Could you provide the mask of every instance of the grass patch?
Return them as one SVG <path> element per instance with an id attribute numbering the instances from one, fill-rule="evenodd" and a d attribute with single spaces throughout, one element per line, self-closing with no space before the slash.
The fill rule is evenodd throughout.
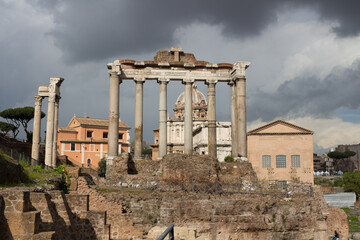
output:
<path id="1" fill-rule="evenodd" d="M 357 216 L 353 216 L 351 213 L 350 209 L 348 208 L 342 208 L 347 215 L 348 222 L 349 228 L 349 232 L 360 232 L 360 224 L 359 220 Z"/>

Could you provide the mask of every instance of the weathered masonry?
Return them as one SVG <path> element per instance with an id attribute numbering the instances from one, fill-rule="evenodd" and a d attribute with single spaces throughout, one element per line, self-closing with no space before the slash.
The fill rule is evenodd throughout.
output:
<path id="1" fill-rule="evenodd" d="M 160 159 L 167 154 L 167 128 L 166 124 L 167 118 L 167 84 L 171 81 L 181 81 L 185 86 L 184 139 L 184 154 L 192 154 L 193 148 L 192 134 L 193 130 L 192 101 L 192 86 L 195 81 L 204 81 L 208 87 L 208 151 L 210 156 L 216 157 L 216 124 L 215 87 L 218 82 L 225 82 L 229 84 L 231 88 L 231 111 L 232 133 L 232 155 L 247 158 L 246 119 L 246 111 L 245 92 L 246 82 L 245 71 L 249 66 L 251 62 L 237 62 L 233 64 L 224 63 L 214 64 L 204 61 L 197 61 L 193 53 L 184 53 L 180 47 L 173 47 L 169 50 L 159 50 L 152 61 L 116 60 L 108 65 L 110 81 L 109 112 L 108 163 L 111 164 L 113 158 L 118 156 L 118 139 L 117 132 L 119 121 L 119 86 L 123 80 L 134 80 L 136 87 L 135 112 L 135 134 L 134 159 L 142 159 L 143 125 L 143 84 L 149 80 L 156 80 L 160 86 L 159 117 L 159 157 Z"/>
<path id="2" fill-rule="evenodd" d="M 58 122 L 59 109 L 60 93 L 60 87 L 64 79 L 59 77 L 53 77 L 55 78 L 50 78 L 50 82 L 49 86 L 40 86 L 38 89 L 38 94 L 35 98 L 35 106 L 34 119 L 33 132 L 32 155 L 32 159 L 39 161 L 39 156 L 41 124 L 41 112 L 42 100 L 46 97 L 48 97 L 48 105 L 46 134 L 45 157 L 45 168 L 52 168 L 56 167 L 57 136 Z"/>

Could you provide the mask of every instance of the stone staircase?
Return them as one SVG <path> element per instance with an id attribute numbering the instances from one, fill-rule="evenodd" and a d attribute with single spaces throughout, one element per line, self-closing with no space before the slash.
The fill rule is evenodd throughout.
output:
<path id="1" fill-rule="evenodd" d="M 107 222 L 107 216 L 105 211 L 89 211 L 89 195 L 65 194 L 61 191 L 52 191 L 48 193 L 6 189 L 0 191 L 0 239 L 8 239 L 21 240 L 34 239 L 38 240 L 47 239 L 91 239 L 110 240 L 110 226 Z"/>

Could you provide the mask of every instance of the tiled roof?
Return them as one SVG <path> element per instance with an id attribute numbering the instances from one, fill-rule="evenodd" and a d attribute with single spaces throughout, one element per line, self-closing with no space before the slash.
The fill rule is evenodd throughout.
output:
<path id="1" fill-rule="evenodd" d="M 68 127 L 58 127 L 58 131 L 67 132 L 73 132 L 77 133 L 77 132 L 74 128 Z"/>
<path id="2" fill-rule="evenodd" d="M 101 119 L 87 118 L 73 117 L 73 118 L 70 122 L 74 120 L 76 120 L 80 125 L 95 126 L 108 127 L 109 125 L 109 121 L 105 119 Z M 119 121 L 119 128 L 131 129 L 130 128 L 130 127 L 126 125 L 126 124 L 121 121 Z"/>
<path id="3" fill-rule="evenodd" d="M 269 135 L 286 134 L 313 134 L 314 132 L 310 130 L 306 129 L 290 123 L 286 122 L 282 120 L 277 120 L 275 121 L 260 127 L 248 132 L 248 135 Z M 261 131 L 270 127 L 277 125 L 278 124 L 282 124 L 299 131 L 301 132 L 278 133 L 261 133 Z"/>

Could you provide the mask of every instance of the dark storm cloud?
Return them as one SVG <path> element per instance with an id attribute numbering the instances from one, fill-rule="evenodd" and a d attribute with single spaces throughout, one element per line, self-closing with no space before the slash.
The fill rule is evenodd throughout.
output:
<path id="1" fill-rule="evenodd" d="M 213 0 L 199 1 L 136 0 L 120 1 L 115 0 L 103 1 L 88 0 L 70 1 L 54 1 L 34 0 L 37 5 L 53 13 L 56 26 L 50 33 L 54 38 L 57 45 L 64 53 L 65 59 L 70 62 L 93 61 L 108 58 L 132 55 L 142 53 L 148 53 L 156 49 L 160 49 L 174 45 L 173 33 L 178 27 L 187 25 L 195 21 L 202 22 L 212 25 L 217 24 L 222 26 L 224 35 L 228 37 L 248 37 L 255 36 L 270 24 L 277 20 L 277 12 L 296 7 L 306 7 L 318 11 L 322 20 L 333 20 L 338 21 L 339 25 L 333 29 L 340 36 L 349 36 L 358 34 L 360 29 L 360 16 L 357 12 L 360 7 L 360 1 L 319 0 L 311 1 L 263 0 L 255 1 L 251 0 L 247 1 L 232 0 L 224 1 Z"/>
<path id="2" fill-rule="evenodd" d="M 340 108 L 356 109 L 360 107 L 360 96 L 359 92 L 360 86 L 360 59 L 351 68 L 345 69 L 336 68 L 323 80 L 312 77 L 302 78 L 297 78 L 286 82 L 280 85 L 276 91 L 272 93 L 267 93 L 260 91 L 255 92 L 249 95 L 248 110 L 248 117 L 250 121 L 260 118 L 265 121 L 273 120 L 276 117 L 287 117 L 285 116 L 296 117 L 312 116 L 319 117 L 327 117 L 335 115 L 335 112 Z"/>
<path id="3" fill-rule="evenodd" d="M 225 35 L 242 37 L 253 36 L 259 33 L 263 28 L 276 19 L 276 8 L 281 2 L 280 0 L 270 1 L 265 1 L 260 5 L 253 1 L 230 1 L 222 2 L 213 0 L 201 1 L 166 1 L 162 0 L 148 1 L 94 1 L 85 0 L 81 1 L 62 1 L 55 7 L 47 8 L 52 12 L 56 26 L 49 34 L 54 37 L 56 45 L 64 52 L 66 60 L 73 62 L 90 61 L 113 57 L 132 55 L 140 53 L 144 53 L 173 45 L 173 33 L 179 27 L 196 21 L 211 24 L 219 24 L 223 26 Z M 50 5 L 43 6 L 42 1 L 38 2 L 43 8 Z"/>

